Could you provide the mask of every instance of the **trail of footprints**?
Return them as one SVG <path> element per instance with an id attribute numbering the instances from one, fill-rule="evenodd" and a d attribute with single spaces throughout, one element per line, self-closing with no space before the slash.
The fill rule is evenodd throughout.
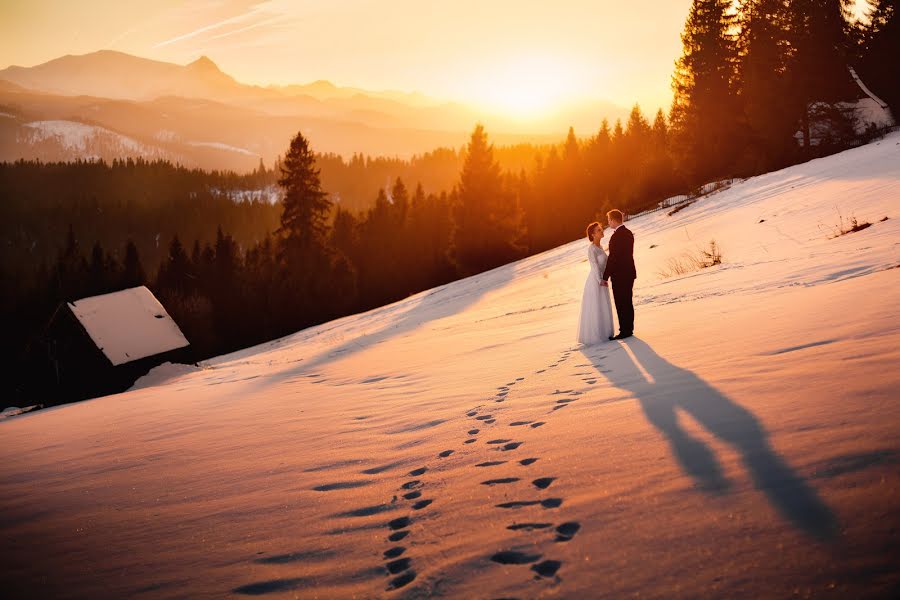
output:
<path id="1" fill-rule="evenodd" d="M 402 501 L 408 502 L 411 514 L 388 521 L 387 541 L 391 544 L 383 553 L 384 566 L 390 578 L 386 590 L 390 591 L 402 588 L 414 581 L 417 575 L 411 557 L 406 555 L 407 547 L 400 544 L 409 537 L 414 513 L 431 505 L 434 499 L 422 497 L 425 484 L 419 478 L 429 470 L 424 466 L 407 473 L 409 480 L 402 484 L 399 490 Z M 555 578 L 563 562 L 545 558 L 541 553 L 501 550 L 490 556 L 491 561 L 506 565 L 529 565 L 536 579 Z M 573 520 L 555 526 L 552 522 L 539 521 L 535 522 L 514 522 L 507 526 L 508 530 L 540 533 L 552 530 L 553 542 L 567 542 L 573 539 L 582 526 Z M 473 422 L 462 444 L 467 445 L 477 443 L 483 427 L 497 424 L 498 420 L 489 412 L 482 412 L 483 404 L 465 413 Z M 564 499 L 556 497 L 512 501 L 496 504 L 494 508 L 509 511 L 539 507 L 543 510 L 555 510 L 562 506 Z M 549 476 L 535 478 L 511 476 L 487 479 L 480 484 L 489 487 L 515 484 L 530 478 L 530 487 L 539 493 L 549 489 L 557 479 Z M 485 442 L 492 451 L 504 453 L 517 451 L 526 442 L 498 436 Z M 568 397 L 555 400 L 550 409 L 550 413 L 565 407 L 581 393 L 573 390 L 558 390 L 552 395 L 563 395 Z M 494 401 L 499 404 L 508 400 L 513 387 L 525 378 L 520 377 L 497 388 Z M 545 425 L 545 421 L 521 420 L 510 422 L 508 426 L 536 429 Z M 475 465 L 476 468 L 488 468 L 511 464 L 511 459 L 485 460 Z M 561 364 L 570 358 L 572 350 L 566 350 L 558 361 L 534 373 L 540 374 Z M 528 457 L 514 461 L 520 467 L 528 467 L 538 462 L 539 457 Z M 454 455 L 455 449 L 447 449 L 437 454 L 438 460 Z"/>
<path id="2" fill-rule="evenodd" d="M 560 560 L 544 559 L 543 554 L 514 550 L 501 550 L 491 555 L 490 560 L 497 563 L 507 565 L 529 565 L 537 579 L 555 577 L 562 565 Z M 555 527 L 552 522 L 514 522 L 506 527 L 511 531 L 541 532 L 548 530 L 555 530 L 555 542 L 569 542 L 581 527 L 578 522 L 565 522 Z M 495 508 L 514 511 L 531 507 L 539 507 L 545 510 L 558 509 L 563 503 L 563 498 L 549 497 L 541 499 L 509 501 L 496 504 Z M 507 438 L 488 439 L 486 444 L 495 450 L 505 452 L 517 450 L 524 443 Z M 480 483 L 489 487 L 517 484 L 524 479 L 518 476 L 492 478 Z M 539 477 L 530 481 L 530 485 L 539 492 L 548 489 L 556 481 L 556 477 Z M 494 402 L 503 402 L 507 400 L 513 386 L 525 378 L 519 378 L 514 381 L 499 387 Z M 544 421 L 531 421 L 521 420 L 508 423 L 510 427 L 539 428 L 547 423 Z M 496 421 L 492 415 L 479 415 L 479 407 L 467 413 L 468 417 L 488 423 Z M 478 463 L 475 467 L 484 468 L 509 464 L 508 460 L 494 460 Z M 566 351 L 556 363 L 536 372 L 536 375 L 556 367 L 569 358 L 570 352 Z M 551 408 L 551 412 L 565 406 L 575 398 L 566 398 L 561 401 L 557 400 Z M 531 457 L 517 461 L 519 465 L 527 467 L 537 462 L 539 458 Z M 470 436 L 475 436 L 481 432 L 478 428 L 467 431 Z M 562 391 L 557 390 L 557 394 L 578 395 L 570 390 Z M 476 442 L 478 437 L 470 437 L 463 442 L 467 444 Z"/>
<path id="3" fill-rule="evenodd" d="M 392 545 L 383 552 L 384 565 L 388 575 L 392 576 L 387 585 L 386 591 L 395 590 L 404 587 L 416 579 L 416 573 L 412 566 L 412 559 L 405 555 L 407 548 L 402 545 Z M 433 499 L 422 498 L 423 481 L 417 478 L 427 473 L 428 467 L 420 467 L 409 472 L 407 476 L 413 478 L 400 485 L 400 491 L 402 500 L 410 503 L 410 511 L 416 511 L 423 509 L 432 504 Z M 409 528 L 413 521 L 412 517 L 408 515 L 391 520 L 387 524 L 387 528 L 390 532 L 387 537 L 387 541 L 392 544 L 397 544 L 405 539 L 410 533 Z"/>

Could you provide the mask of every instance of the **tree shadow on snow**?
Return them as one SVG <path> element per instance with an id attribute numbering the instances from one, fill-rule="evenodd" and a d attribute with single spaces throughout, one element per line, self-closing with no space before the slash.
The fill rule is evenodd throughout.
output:
<path id="1" fill-rule="evenodd" d="M 318 326 L 323 329 L 319 335 L 342 336 L 344 340 L 318 354 L 298 361 L 294 367 L 260 379 L 259 386 L 264 387 L 310 372 L 320 367 L 409 333 L 427 324 L 459 313 L 475 303 L 485 294 L 500 289 L 512 280 L 517 264 L 512 263 L 420 293 L 418 298 L 405 300 L 369 311 L 372 319 L 359 319 L 360 315 L 340 319 L 330 326 Z M 385 321 L 384 326 L 355 336 L 353 329 L 347 329 L 346 319 L 356 319 L 354 325 L 358 327 L 372 321 Z M 298 342 L 298 351 L 302 351 L 303 343 Z"/>
<path id="2" fill-rule="evenodd" d="M 634 337 L 621 342 L 620 351 L 613 350 L 602 361 L 594 360 L 599 348 L 586 348 L 581 351 L 613 385 L 634 394 L 649 422 L 665 436 L 679 465 L 705 491 L 716 494 L 726 493 L 731 486 L 712 448 L 693 436 L 679 424 L 678 410 L 688 414 L 711 433 L 737 450 L 757 488 L 764 492 L 778 512 L 796 527 L 819 539 L 826 540 L 834 537 L 838 531 L 835 516 L 812 487 L 781 458 L 770 445 L 767 433 L 760 422 L 751 412 L 734 402 L 691 371 L 675 366 L 661 357 L 644 341 Z"/>

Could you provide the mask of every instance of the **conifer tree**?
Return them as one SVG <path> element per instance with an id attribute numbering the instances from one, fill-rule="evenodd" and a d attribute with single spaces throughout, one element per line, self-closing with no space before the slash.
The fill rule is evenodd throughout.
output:
<path id="1" fill-rule="evenodd" d="M 157 279 L 157 285 L 162 289 L 181 294 L 186 293 L 189 289 L 190 268 L 189 259 L 177 234 L 172 237 L 169 247 L 168 255 L 165 261 L 160 267 Z"/>
<path id="2" fill-rule="evenodd" d="M 794 48 L 790 41 L 791 33 L 791 21 L 787 2 L 783 0 L 747 0 L 742 4 L 739 16 L 740 30 L 739 40 L 740 56 L 739 70 L 742 108 L 747 129 L 748 145 L 736 169 L 750 174 L 785 165 L 796 145 L 792 134 L 800 127 L 801 107 L 795 100 L 798 95 L 791 89 L 798 83 L 791 80 L 790 67 Z"/>
<path id="3" fill-rule="evenodd" d="M 479 124 L 472 133 L 457 190 L 458 195 L 453 214 L 454 224 L 452 247 L 452 255 L 459 269 L 464 273 L 478 272 L 509 261 L 520 255 L 523 249 L 520 243 L 524 236 L 523 224 L 515 196 L 504 186 L 499 166 L 494 157 L 493 145 L 489 144 L 483 126 Z"/>
<path id="4" fill-rule="evenodd" d="M 327 231 L 327 219 L 333 204 L 321 187 L 320 174 L 315 165 L 315 156 L 304 136 L 299 131 L 292 140 L 288 152 L 281 165 L 281 175 L 278 181 L 284 192 L 282 203 L 283 208 L 279 232 L 283 237 L 285 246 L 294 249 L 320 251 L 324 248 Z"/>
<path id="5" fill-rule="evenodd" d="M 736 90 L 737 44 L 733 33 L 735 17 L 732 13 L 730 0 L 693 0 L 682 35 L 683 53 L 677 62 L 672 84 L 674 96 L 670 117 L 684 171 L 693 184 L 699 184 L 726 173 L 740 144 L 736 138 L 739 115 Z"/>
<path id="6" fill-rule="evenodd" d="M 397 177 L 394 184 L 391 189 L 391 197 L 394 210 L 395 220 L 398 226 L 403 226 L 406 220 L 409 207 L 409 196 L 407 188 L 401 178 Z"/>
<path id="7" fill-rule="evenodd" d="M 146 275 L 140 259 L 137 247 L 130 238 L 126 244 L 121 279 L 121 287 L 124 289 L 145 285 L 146 281 Z"/>

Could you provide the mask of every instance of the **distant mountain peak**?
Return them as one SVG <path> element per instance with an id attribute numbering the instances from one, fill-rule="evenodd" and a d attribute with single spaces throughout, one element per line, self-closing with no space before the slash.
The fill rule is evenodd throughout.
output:
<path id="1" fill-rule="evenodd" d="M 205 71 L 218 72 L 222 72 L 213 60 L 204 55 L 187 65 L 188 68 Z"/>

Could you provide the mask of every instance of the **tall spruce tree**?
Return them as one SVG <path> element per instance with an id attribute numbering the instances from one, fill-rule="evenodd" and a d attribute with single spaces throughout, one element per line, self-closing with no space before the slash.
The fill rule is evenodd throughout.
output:
<path id="1" fill-rule="evenodd" d="M 504 184 L 499 165 L 494 158 L 493 145 L 489 144 L 483 127 L 480 123 L 472 133 L 457 190 L 458 194 L 453 213 L 454 228 L 453 232 L 452 251 L 453 259 L 462 273 L 476 273 L 508 262 L 521 255 L 523 248 L 521 241 L 524 237 L 524 227 L 516 197 Z"/>
<path id="2" fill-rule="evenodd" d="M 146 275 L 140 259 L 137 247 L 132 240 L 129 239 L 126 244 L 125 253 L 121 277 L 121 288 L 130 288 L 145 285 L 146 281 Z"/>
<path id="3" fill-rule="evenodd" d="M 281 237 L 281 263 L 283 276 L 279 282 L 280 290 L 275 294 L 278 304 L 275 311 L 281 318 L 282 327 L 290 330 L 327 320 L 343 313 L 352 302 L 356 292 L 355 269 L 344 256 L 335 252 L 329 242 L 329 220 L 333 205 L 327 194 L 322 188 L 319 170 L 316 166 L 316 157 L 302 133 L 298 132 L 291 142 L 290 147 L 280 166 L 281 176 L 278 182 L 284 192 L 282 217 L 278 233 Z"/>
<path id="4" fill-rule="evenodd" d="M 739 114 L 736 89 L 737 45 L 734 33 L 735 17 L 730 0 L 693 0 L 682 35 L 683 53 L 677 62 L 672 81 L 674 96 L 670 119 L 682 167 L 691 183 L 696 185 L 727 174 L 741 141 L 737 139 Z"/>
<path id="5" fill-rule="evenodd" d="M 306 252 L 321 252 L 326 244 L 328 217 L 333 204 L 321 187 L 320 174 L 315 165 L 315 156 L 304 136 L 299 131 L 292 140 L 287 154 L 281 164 L 281 175 L 278 181 L 284 192 L 282 203 L 283 208 L 278 232 L 282 237 L 285 249 Z"/>
<path id="6" fill-rule="evenodd" d="M 177 234 L 175 234 L 170 242 L 168 255 L 165 261 L 160 266 L 157 278 L 157 286 L 164 290 L 180 294 L 184 294 L 191 289 L 190 274 L 191 268 L 189 258 Z"/>
<path id="7" fill-rule="evenodd" d="M 740 7 L 740 67 L 741 99 L 748 135 L 748 144 L 737 168 L 743 175 L 769 170 L 786 164 L 796 145 L 793 135 L 800 125 L 800 106 L 791 100 L 795 96 L 789 70 L 794 49 L 791 43 L 791 22 L 787 0 L 745 0 Z"/>

